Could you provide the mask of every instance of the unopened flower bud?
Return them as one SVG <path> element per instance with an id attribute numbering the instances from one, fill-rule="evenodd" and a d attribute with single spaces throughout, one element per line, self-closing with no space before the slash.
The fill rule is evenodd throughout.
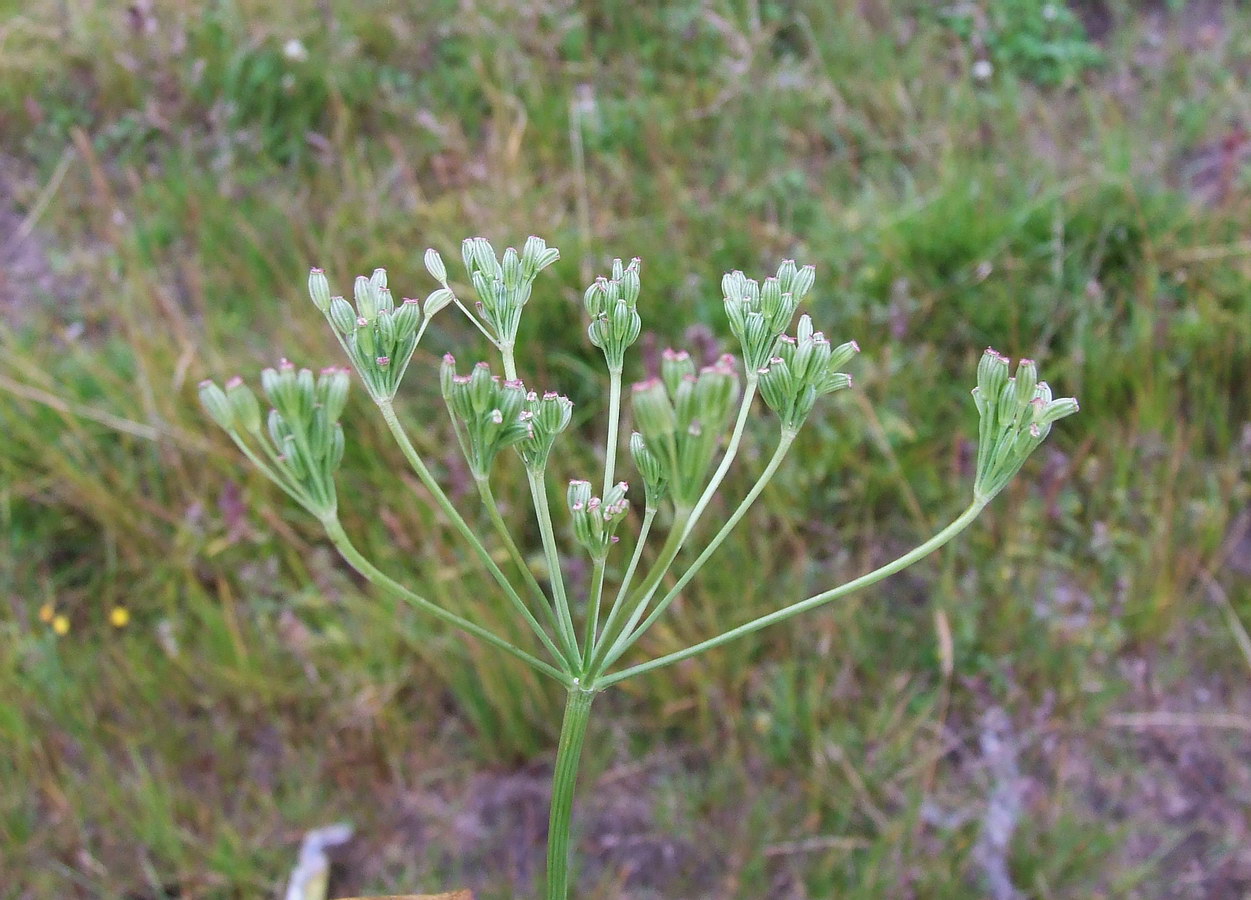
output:
<path id="1" fill-rule="evenodd" d="M 230 403 L 234 417 L 242 429 L 250 433 L 256 433 L 260 431 L 261 425 L 261 419 L 259 402 L 254 394 L 238 376 L 228 381 L 226 385 L 226 395 Z"/>
<path id="2" fill-rule="evenodd" d="M 453 292 L 449 289 L 445 288 L 440 288 L 431 293 L 426 299 L 424 307 L 424 314 L 428 319 L 450 304 L 454 298 Z"/>
<path id="3" fill-rule="evenodd" d="M 225 393 L 216 383 L 210 380 L 205 380 L 199 384 L 199 395 L 202 406 L 214 421 L 222 428 L 229 430 L 234 428 L 234 415 L 232 407 Z"/>
<path id="4" fill-rule="evenodd" d="M 332 325 L 340 335 L 345 336 L 352 334 L 355 330 L 357 315 L 351 304 L 342 297 L 331 297 L 328 316 Z"/>
<path id="5" fill-rule="evenodd" d="M 441 284 L 447 283 L 447 274 L 446 267 L 440 254 L 433 248 L 429 248 L 425 251 L 424 260 L 424 266 L 432 277 Z"/>
<path id="6" fill-rule="evenodd" d="M 378 309 L 378 299 L 377 286 L 372 283 L 370 279 L 359 275 L 354 282 L 354 295 L 359 318 L 363 318 L 368 323 L 376 317 Z"/>
<path id="7" fill-rule="evenodd" d="M 675 412 L 664 385 L 660 380 L 655 378 L 635 384 L 632 389 L 632 401 L 637 428 L 649 442 L 663 438 L 674 433 L 676 426 Z"/>
<path id="8" fill-rule="evenodd" d="M 323 270 L 319 268 L 311 268 L 309 276 L 308 289 L 311 300 L 317 308 L 324 313 L 330 308 L 330 290 L 328 282 Z"/>

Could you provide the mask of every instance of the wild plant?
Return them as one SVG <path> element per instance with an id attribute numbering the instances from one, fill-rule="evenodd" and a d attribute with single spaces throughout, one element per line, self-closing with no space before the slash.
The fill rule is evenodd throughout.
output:
<path id="1" fill-rule="evenodd" d="M 1021 360 L 1011 375 L 1009 360 L 989 348 L 979 362 L 973 395 L 980 422 L 975 478 L 968 508 L 924 543 L 872 571 L 674 652 L 624 665 L 620 661 L 669 609 L 765 490 L 820 397 L 851 388 L 853 378 L 843 371 L 860 350 L 854 340 L 835 345 L 805 315 L 787 332 L 815 283 L 815 268 L 787 261 L 761 282 L 735 270 L 722 278 L 725 314 L 741 353 L 700 367 L 686 351 L 665 351 L 657 374 L 629 387 L 634 432 L 622 438 L 624 354 L 640 338 L 640 260 L 614 260 L 611 273 L 589 284 L 583 297 L 589 341 L 602 351 L 608 375 L 608 419 L 601 474 L 567 484 L 560 516 L 553 516 L 547 465 L 558 440 L 582 439 L 570 426 L 574 404 L 558 392 L 534 389 L 519 378 L 515 355 L 518 326 L 538 275 L 560 258 L 558 250 L 531 236 L 520 251 L 510 247 L 501 255 L 482 237 L 463 241 L 462 256 L 473 305 L 453 286 L 440 253 L 428 249 L 423 262 L 439 286 L 423 300 L 394 300 L 384 269 L 354 279 L 354 303 L 334 294 L 322 269 L 311 270 L 307 293 L 329 323 L 364 387 L 432 501 L 465 541 L 539 645 L 528 650 L 473 621 L 442 607 L 378 569 L 353 544 L 338 516 L 335 477 L 347 442 L 340 421 L 349 389 L 350 369 L 301 370 L 285 360 L 260 374 L 268 412 L 241 379 L 202 383 L 199 394 L 207 411 L 257 467 L 321 522 L 329 539 L 352 567 L 372 583 L 563 684 L 568 693 L 553 773 L 545 897 L 560 900 L 568 896 L 571 815 L 579 763 L 593 701 L 600 692 L 629 678 L 669 666 L 877 583 L 940 548 L 970 525 L 1047 436 L 1054 422 L 1077 411 L 1075 399 L 1054 397 L 1031 360 Z M 451 355 L 444 355 L 437 377 L 449 418 L 492 530 L 509 557 L 509 575 L 435 478 L 395 413 L 393 401 L 433 317 L 448 306 L 456 306 L 496 351 L 502 374 L 483 361 L 462 369 Z M 775 421 L 776 444 L 755 482 L 708 539 L 696 542 L 697 530 L 737 457 L 758 396 Z M 536 573 L 516 541 L 492 494 L 492 472 L 501 454 L 516 453 L 524 467 L 546 566 Z M 570 596 L 569 554 L 589 557 L 591 575 L 584 596 Z M 635 489 L 617 476 L 623 444 L 634 463 Z M 617 546 L 632 532 L 628 555 Z M 663 541 L 653 541 L 653 531 L 667 529 Z"/>

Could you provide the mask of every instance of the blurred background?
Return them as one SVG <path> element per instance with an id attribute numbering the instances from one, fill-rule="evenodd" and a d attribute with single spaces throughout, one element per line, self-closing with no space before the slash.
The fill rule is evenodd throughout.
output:
<path id="1" fill-rule="evenodd" d="M 728 347 L 718 284 L 729 268 L 763 276 L 789 255 L 819 268 L 811 313 L 835 342 L 857 338 L 856 389 L 820 406 L 785 469 L 712 566 L 643 645 L 655 655 L 862 572 L 920 541 L 968 502 L 976 418 L 968 392 L 983 347 L 1036 358 L 1057 392 L 1083 401 L 976 526 L 947 550 L 863 595 L 617 689 L 597 703 L 577 808 L 582 896 L 613 898 L 1241 898 L 1251 891 L 1251 388 L 1251 91 L 1251 10 L 1232 2 L 806 2 L 799 0 L 303 2 L 0 0 L 0 883 L 3 897 L 252 898 L 278 894 L 306 829 L 347 820 L 357 836 L 337 853 L 331 896 L 472 887 L 481 899 L 531 896 L 539 874 L 560 691 L 361 584 L 335 557 L 312 520 L 251 469 L 199 410 L 194 385 L 288 358 L 315 367 L 340 362 L 338 346 L 304 293 L 308 265 L 325 266 L 337 291 L 382 264 L 398 297 L 434 289 L 419 260 L 427 245 L 458 261 L 461 238 L 481 233 L 501 248 L 538 233 L 563 251 L 527 308 L 520 351 L 523 378 L 571 395 L 586 442 L 603 434 L 602 361 L 584 337 L 580 292 L 617 257 L 642 256 L 644 339 L 626 377 L 671 343 L 706 357 Z M 375 412 L 358 392 L 348 409 L 349 449 L 339 487 L 347 530 L 378 562 L 444 604 L 517 632 L 475 564 L 427 510 Z M 474 331 L 449 310 L 434 322 L 401 390 L 401 410 L 456 499 L 478 513 L 434 386 L 437 354 L 484 355 Z M 718 503 L 722 511 L 751 485 L 775 427 L 762 416 Z M 506 465 L 497 492 L 533 550 L 522 477 Z M 567 439 L 556 478 L 593 472 L 594 456 Z"/>

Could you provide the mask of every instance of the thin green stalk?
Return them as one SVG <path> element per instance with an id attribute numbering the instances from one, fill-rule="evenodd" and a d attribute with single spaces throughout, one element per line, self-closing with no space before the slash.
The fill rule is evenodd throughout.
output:
<path id="1" fill-rule="evenodd" d="M 573 803 L 581 752 L 596 691 L 582 688 L 576 681 L 570 688 L 561 731 L 553 776 L 548 839 L 546 900 L 567 900 L 569 889 L 569 853 Z"/>
<path id="2" fill-rule="evenodd" d="M 500 345 L 495 338 L 485 326 L 464 304 L 453 291 L 452 296 L 453 302 L 486 338 L 493 346 L 500 347 Z M 446 283 L 442 286 L 446 287 Z"/>
<path id="3" fill-rule="evenodd" d="M 436 481 L 408 437 L 395 413 L 390 398 L 374 398 L 395 440 L 424 487 L 429 491 L 440 509 L 470 546 L 496 582 L 509 598 L 514 606 L 528 613 L 528 607 L 482 543 Z M 571 658 L 565 653 L 555 652 L 553 657 L 566 666 L 570 666 L 577 656 Z M 546 643 L 550 643 L 545 630 L 540 628 L 539 632 Z"/>
<path id="4" fill-rule="evenodd" d="M 379 570 L 352 544 L 337 517 L 332 515 L 322 518 L 322 523 L 329 537 L 346 561 L 358 572 L 368 580 L 388 590 L 422 610 L 508 653 L 566 685 L 571 685 L 575 681 L 567 672 L 563 672 L 523 650 L 493 632 L 454 613 L 414 593 Z"/>
<path id="5" fill-rule="evenodd" d="M 630 599 L 635 602 L 641 597 L 650 597 L 680 550 L 686 523 L 690 513 L 690 508 L 675 507 L 673 520 L 667 536 L 656 559 Z"/>
<path id="6" fill-rule="evenodd" d="M 615 465 L 617 456 L 622 387 L 621 381 L 622 371 L 620 367 L 609 366 L 609 397 L 608 428 L 606 442 L 604 476 L 601 497 L 606 496 L 615 475 Z"/>
<path id="7" fill-rule="evenodd" d="M 517 380 L 517 373 L 514 348 L 513 344 L 507 344 L 495 343 L 501 354 L 504 370 L 504 376 L 506 380 Z"/>
<path id="8" fill-rule="evenodd" d="M 594 559 L 590 593 L 588 599 L 585 626 L 585 633 L 583 645 L 582 671 L 587 672 L 589 668 L 597 634 L 605 571 L 605 560 L 602 556 Z"/>
<path id="9" fill-rule="evenodd" d="M 684 528 L 682 536 L 684 542 L 696 525 L 727 473 L 737 454 L 750 412 L 751 404 L 757 390 L 758 376 L 754 373 L 748 373 L 746 377 L 746 385 L 735 425 L 721 461 L 713 476 L 693 508 Z"/>
<path id="10" fill-rule="evenodd" d="M 688 658 L 817 607 L 875 583 L 907 567 L 943 546 L 971 524 L 985 506 L 983 502 L 975 500 L 961 515 L 929 540 L 886 565 L 846 583 L 746 623 L 720 635 L 679 651 L 634 666 L 596 680 L 596 687 L 601 689 L 629 678 Z"/>
<path id="11" fill-rule="evenodd" d="M 612 665 L 620 655 L 629 649 L 663 614 L 681 592 L 707 562 L 754 503 L 771 480 L 793 444 L 796 432 L 784 430 L 772 456 L 756 483 L 703 551 L 650 613 L 626 638 L 614 655 L 609 655 L 602 663 L 603 670 Z"/>
<path id="12" fill-rule="evenodd" d="M 292 483 L 284 475 L 280 475 L 278 470 L 270 468 L 247 444 L 236 430 L 231 429 L 228 433 L 236 445 L 254 465 L 275 483 L 285 493 L 307 509 L 316 508 L 312 497 L 307 494 L 299 485 Z M 257 442 L 273 457 L 272 452 L 260 437 Z"/>
<path id="13" fill-rule="evenodd" d="M 679 552 L 682 542 L 682 535 L 689 511 L 679 508 L 675 513 L 675 518 L 665 543 L 656 562 L 636 592 L 636 597 L 627 601 L 626 605 L 633 604 L 630 615 L 618 636 L 610 645 L 604 639 L 592 660 L 591 671 L 603 671 L 603 660 L 615 653 L 619 656 L 618 648 L 622 647 L 622 643 L 637 625 L 653 595 Z"/>
<path id="14" fill-rule="evenodd" d="M 652 507 L 646 507 L 642 525 L 629 563 L 604 623 L 601 635 L 597 637 L 596 657 L 600 648 L 599 643 L 609 640 L 623 607 L 643 552 L 653 522 L 658 510 Z"/>
<path id="15" fill-rule="evenodd" d="M 541 600 L 541 604 L 551 616 L 555 626 L 556 616 L 551 603 L 542 589 L 512 536 L 500 513 L 488 480 L 480 478 L 477 482 L 479 494 L 490 520 L 514 565 L 518 569 L 531 591 Z M 580 660 L 576 654 L 576 646 L 571 652 L 567 647 L 564 653 L 557 649 L 545 630 L 536 620 L 526 604 L 522 602 L 517 606 L 533 629 L 537 631 L 546 646 L 557 658 L 565 658 L 575 670 Z"/>
<path id="16" fill-rule="evenodd" d="M 571 649 L 575 659 L 580 659 L 575 628 L 563 578 L 543 473 L 527 470 L 528 481 L 547 563 L 557 617 L 567 646 Z"/>
<path id="17" fill-rule="evenodd" d="M 625 628 L 611 646 L 607 647 L 608 655 L 623 652 L 628 645 L 621 645 L 637 624 L 647 605 L 700 516 L 728 471 L 737 453 L 757 388 L 758 379 L 753 373 L 749 373 L 736 422 L 721 461 L 711 480 L 692 509 L 675 509 L 675 520 L 660 555 L 638 590 L 638 599 L 634 601 L 634 608 Z M 671 465 L 676 471 L 676 459 L 672 445 L 670 449 Z M 593 661 L 593 668 L 600 668 Z"/>

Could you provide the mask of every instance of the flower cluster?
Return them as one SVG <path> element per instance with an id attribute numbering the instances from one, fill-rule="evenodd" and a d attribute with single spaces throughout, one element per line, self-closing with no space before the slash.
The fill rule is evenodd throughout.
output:
<path id="1" fill-rule="evenodd" d="M 345 445 L 343 430 L 338 421 L 345 407 L 350 381 L 347 368 L 327 368 L 316 378 L 310 369 L 299 369 L 284 358 L 277 369 L 269 368 L 262 371 L 262 390 L 272 407 L 262 428 L 261 407 L 255 395 L 238 376 L 227 382 L 224 390 L 210 379 L 200 385 L 200 400 L 211 417 L 224 428 L 254 462 L 293 497 L 318 516 L 332 515 L 337 505 L 333 476 L 343 458 Z M 268 462 L 257 456 L 248 438 L 260 447 Z"/>
<path id="2" fill-rule="evenodd" d="M 692 358 L 684 351 L 666 350 L 662 356 L 662 375 L 633 385 L 632 400 L 635 422 L 645 450 L 645 465 L 660 470 L 657 478 L 643 477 L 650 496 L 660 483 L 667 484 L 676 504 L 688 507 L 696 501 L 703 490 L 715 451 L 725 433 L 739 395 L 739 383 L 732 356 L 726 355 L 697 373 Z"/>
<path id="3" fill-rule="evenodd" d="M 818 397 L 851 386 L 851 376 L 839 371 L 860 349 L 854 340 L 833 348 L 821 332 L 814 332 L 811 318 L 805 314 L 800 320 L 795 337 L 783 335 L 778 339 L 776 354 L 758 371 L 762 398 L 780 416 L 784 430 L 797 431 L 806 419 Z"/>
<path id="4" fill-rule="evenodd" d="M 567 497 L 575 539 L 594 559 L 603 560 L 612 544 L 618 541 L 615 531 L 628 512 L 629 506 L 626 496 L 629 487 L 624 481 L 610 487 L 603 498 L 593 497 L 591 483 L 582 479 L 569 482 Z"/>
<path id="5" fill-rule="evenodd" d="M 487 478 L 495 458 L 503 450 L 533 437 L 533 430 L 526 412 L 527 392 L 523 382 L 493 376 L 486 361 L 477 363 L 468 375 L 457 375 L 455 359 L 449 354 L 443 357 L 440 381 L 443 395 L 464 454 L 474 476 L 481 481 Z"/>
<path id="6" fill-rule="evenodd" d="M 466 239 L 462 244 L 462 258 L 478 298 L 477 309 L 497 344 L 501 346 L 514 345 L 522 309 L 530 299 L 533 283 L 538 273 L 559 259 L 559 250 L 548 247 L 543 239 L 531 235 L 520 252 L 510 246 L 499 258 L 490 242 L 480 237 Z M 432 269 L 432 274 L 447 286 L 445 269 L 442 278 Z M 430 258 L 428 253 L 426 262 L 429 269 Z M 442 260 L 437 265 L 442 269 Z"/>
<path id="7" fill-rule="evenodd" d="M 625 350 L 638 339 L 641 329 L 641 319 L 637 311 L 637 302 L 641 286 L 639 275 L 641 260 L 635 257 L 626 267 L 619 258 L 614 260 L 611 279 L 600 276 L 584 293 L 584 307 L 590 318 L 588 334 L 592 344 L 602 349 L 610 370 L 621 371 Z"/>
<path id="8" fill-rule="evenodd" d="M 377 398 L 392 398 L 431 317 L 451 301 L 451 292 L 445 289 L 436 290 L 426 300 L 424 306 L 416 299 L 404 298 L 397 308 L 388 285 L 386 270 L 378 267 L 370 277 L 357 276 L 354 286 L 355 307 L 341 296 L 331 296 L 328 280 L 321 269 L 315 268 L 310 271 L 308 290 L 313 303 L 328 319 L 371 394 Z"/>
<path id="9" fill-rule="evenodd" d="M 1078 402 L 1073 398 L 1053 398 L 1049 384 L 1038 380 L 1036 366 L 1032 360 L 1020 359 L 1015 377 L 1009 377 L 1010 361 L 992 348 L 987 348 L 978 366 L 978 385 L 972 392 L 980 417 L 975 498 L 986 503 L 997 494 L 1020 469 L 1025 461 L 1047 436 L 1054 422 L 1079 411 Z"/>
<path id="10" fill-rule="evenodd" d="M 529 471 L 541 472 L 545 467 L 556 437 L 567 428 L 571 420 L 573 404 L 569 399 L 554 392 L 546 392 L 541 396 L 532 391 L 527 394 L 521 417 L 529 426 L 529 436 L 517 444 L 517 449 Z"/>
<path id="11" fill-rule="evenodd" d="M 814 284 L 816 271 L 811 265 L 798 268 L 793 260 L 785 260 L 776 275 L 765 279 L 763 285 L 736 270 L 723 276 L 722 283 L 725 308 L 732 333 L 741 343 L 747 373 L 754 373 L 765 366 L 772 356 L 778 339 L 789 325 L 798 306 Z"/>

